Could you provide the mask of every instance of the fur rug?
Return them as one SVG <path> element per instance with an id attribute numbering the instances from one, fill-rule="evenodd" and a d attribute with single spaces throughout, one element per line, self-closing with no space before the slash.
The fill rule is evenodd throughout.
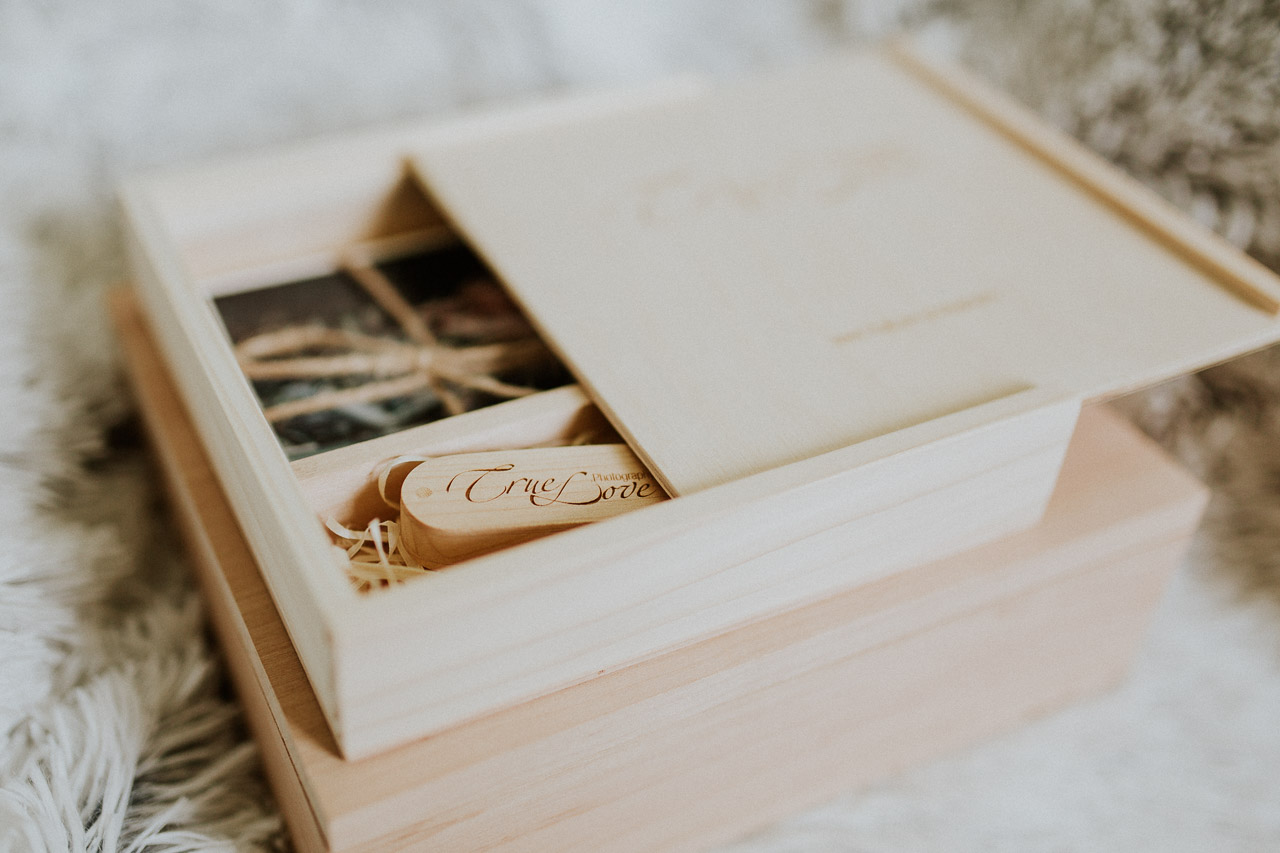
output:
<path id="1" fill-rule="evenodd" d="M 906 23 L 927 29 L 1025 101 L 1269 264 L 1280 264 L 1280 15 L 1264 0 L 1193 4 L 1173 0 L 1048 4 L 1019 0 L 940 0 L 936 2 L 554 2 L 550 0 L 353 4 L 339 0 L 78 4 L 56 0 L 0 3 L 0 314 L 6 321 L 0 340 L 0 691 L 0 850 L 68 851 L 274 849 L 287 843 L 204 631 L 202 612 L 152 484 L 102 316 L 101 289 L 125 272 L 111 188 L 123 174 L 553 87 L 643 79 L 683 69 L 725 73 L 798 58 Z M 1261 354 L 1158 389 L 1127 403 L 1135 416 L 1216 486 L 1210 517 L 1194 557 L 1171 590 L 1133 679 L 1117 692 L 865 793 L 851 795 L 733 846 L 732 851 L 1121 849 L 1134 850 L 1273 849 L 1280 841 L 1274 770 L 1280 763 L 1280 447 L 1280 354 Z"/>

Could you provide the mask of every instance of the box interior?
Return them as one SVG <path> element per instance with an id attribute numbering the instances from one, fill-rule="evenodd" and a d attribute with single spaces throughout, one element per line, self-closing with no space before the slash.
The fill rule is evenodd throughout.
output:
<path id="1" fill-rule="evenodd" d="M 343 252 L 354 244 L 375 260 L 401 290 L 430 290 L 434 280 L 467 276 L 472 265 L 483 265 L 432 206 L 415 181 L 401 177 L 376 192 L 372 187 L 360 206 L 351 205 L 352 199 L 332 199 L 325 209 L 309 209 L 310 218 L 330 225 L 330 241 L 326 244 L 293 228 L 300 211 L 277 208 L 275 217 L 254 221 L 255 240 L 247 240 L 247 230 L 237 227 L 191 235 L 180 249 L 200 295 L 212 301 L 229 344 L 288 322 L 334 324 L 339 317 L 377 305 L 341 269 Z M 527 397 L 498 402 L 462 414 L 438 416 L 427 422 L 308 453 L 289 462 L 305 500 L 320 519 L 331 519 L 344 526 L 362 530 L 374 518 L 395 518 L 395 512 L 380 496 L 375 471 L 380 463 L 404 455 L 438 455 L 578 442 L 605 443 L 622 441 L 616 431 L 566 374 L 556 386 Z M 402 466 L 388 478 L 393 495 L 409 466 Z M 278 234 L 281 240 L 264 239 L 263 234 Z M 389 317 L 382 325 L 395 328 Z M 343 229 L 343 209 L 348 218 Z"/>

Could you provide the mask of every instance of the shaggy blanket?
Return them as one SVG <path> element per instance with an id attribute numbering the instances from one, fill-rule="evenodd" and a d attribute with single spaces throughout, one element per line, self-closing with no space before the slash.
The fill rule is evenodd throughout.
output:
<path id="1" fill-rule="evenodd" d="M 65 851 L 275 849 L 287 842 L 203 627 L 203 613 L 158 499 L 103 320 L 102 289 L 125 274 L 112 187 L 124 174 L 555 87 L 639 80 L 677 71 L 728 73 L 791 60 L 902 26 L 921 27 L 1035 108 L 1267 263 L 1280 264 L 1280 16 L 1274 2 L 948 0 L 933 2 L 553 2 L 546 0 L 348 3 L 337 0 L 82 4 L 52 0 L 0 2 L 0 459 L 0 849 Z M 886 850 L 1258 850 L 1280 847 L 1276 768 L 1280 766 L 1280 447 L 1280 355 L 1263 353 L 1129 400 L 1133 415 L 1214 486 L 1215 494 L 1198 546 L 1167 596 L 1132 680 L 1117 691 L 869 791 L 850 795 L 732 846 L 733 851 Z"/>

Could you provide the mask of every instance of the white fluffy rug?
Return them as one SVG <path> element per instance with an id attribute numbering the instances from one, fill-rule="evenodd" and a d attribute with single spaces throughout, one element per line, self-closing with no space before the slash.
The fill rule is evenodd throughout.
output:
<path id="1" fill-rule="evenodd" d="M 202 626 L 201 611 L 138 446 L 101 311 L 101 289 L 124 273 L 112 187 L 123 174 L 552 87 L 648 78 L 680 69 L 728 72 L 804 57 L 864 33 L 890 30 L 905 3 L 775 2 L 344 2 L 340 0 L 73 3 L 55 0 L 0 0 L 0 587 L 0 849 L 67 851 L 269 849 L 286 843 Z M 1131 404 L 1135 413 L 1218 489 L 1200 547 L 1169 593 L 1133 679 L 1119 691 L 877 788 L 841 799 L 729 848 L 735 851 L 890 850 L 1266 850 L 1280 846 L 1280 359 L 1265 354 L 1168 387 Z M 1204 4 L 1154 0 L 1100 4 L 957 0 L 932 7 L 971 61 L 1053 119 L 1267 262 L 1280 262 L 1280 12 L 1263 1 Z"/>

